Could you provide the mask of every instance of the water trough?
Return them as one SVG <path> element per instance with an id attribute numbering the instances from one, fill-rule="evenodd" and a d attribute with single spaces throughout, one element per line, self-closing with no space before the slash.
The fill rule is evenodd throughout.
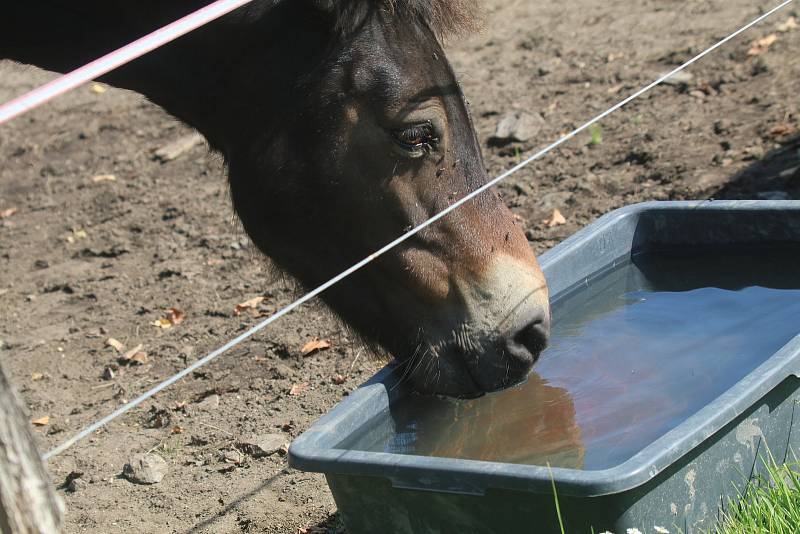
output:
<path id="1" fill-rule="evenodd" d="M 296 439 L 288 452 L 292 467 L 324 473 L 349 533 L 422 533 L 560 532 L 551 486 L 555 483 L 566 533 L 641 531 L 646 533 L 702 532 L 715 524 L 720 510 L 762 466 L 760 460 L 770 452 L 779 461 L 792 459 L 800 438 L 795 410 L 800 388 L 800 201 L 708 201 L 700 202 L 654 202 L 630 206 L 608 214 L 539 258 L 550 287 L 554 319 L 553 340 L 526 385 L 471 401 L 424 399 L 410 393 L 389 365 Z"/>

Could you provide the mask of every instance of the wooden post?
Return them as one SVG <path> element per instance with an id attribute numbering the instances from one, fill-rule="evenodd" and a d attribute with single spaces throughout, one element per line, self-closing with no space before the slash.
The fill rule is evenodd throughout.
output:
<path id="1" fill-rule="evenodd" d="M 41 460 L 32 435 L 24 412 L 0 365 L 0 534 L 48 534 L 61 532 L 63 516 L 63 504 L 56 494 Z"/>

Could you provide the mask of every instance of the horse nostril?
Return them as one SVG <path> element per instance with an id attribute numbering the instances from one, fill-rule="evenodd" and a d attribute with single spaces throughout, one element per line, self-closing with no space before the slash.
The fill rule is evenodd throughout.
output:
<path id="1" fill-rule="evenodd" d="M 536 318 L 515 331 L 511 332 L 507 338 L 505 343 L 507 353 L 519 364 L 530 367 L 537 360 L 539 355 L 547 345 L 549 334 L 549 321 L 542 318 Z"/>

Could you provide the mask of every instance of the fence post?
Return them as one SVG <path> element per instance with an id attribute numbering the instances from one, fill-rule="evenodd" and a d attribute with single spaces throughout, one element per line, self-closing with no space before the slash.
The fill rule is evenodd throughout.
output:
<path id="1" fill-rule="evenodd" d="M 0 534 L 48 534 L 62 532 L 63 505 L 56 494 L 44 467 L 32 436 L 26 416 L 0 365 Z"/>

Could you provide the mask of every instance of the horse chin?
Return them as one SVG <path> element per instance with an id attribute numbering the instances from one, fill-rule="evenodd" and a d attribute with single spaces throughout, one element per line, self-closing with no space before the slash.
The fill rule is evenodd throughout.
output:
<path id="1" fill-rule="evenodd" d="M 475 381 L 465 366 L 453 365 L 449 363 L 440 363 L 444 360 L 439 357 L 436 371 L 431 374 L 414 373 L 410 380 L 412 388 L 417 394 L 465 399 L 478 398 L 486 393 Z"/>
<path id="2" fill-rule="evenodd" d="M 429 358 L 422 357 L 416 362 L 407 362 L 414 367 L 409 374 L 412 387 L 416 392 L 425 395 L 434 395 L 458 398 L 476 398 L 488 393 L 503 390 L 527 381 L 533 366 L 533 360 L 528 364 L 515 363 L 500 350 L 482 349 L 478 352 L 466 351 L 455 343 L 446 346 L 438 345 L 438 350 L 428 352 Z"/>

